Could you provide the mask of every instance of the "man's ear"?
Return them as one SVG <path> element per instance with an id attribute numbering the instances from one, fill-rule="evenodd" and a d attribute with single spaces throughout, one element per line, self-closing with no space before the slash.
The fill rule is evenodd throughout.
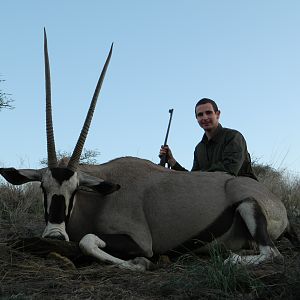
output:
<path id="1" fill-rule="evenodd" d="M 25 169 L 5 168 L 0 168 L 0 174 L 10 183 L 16 185 L 21 185 L 28 182 L 35 181 L 41 181 L 42 175 L 42 171 L 38 169 Z"/>
<path id="2" fill-rule="evenodd" d="M 218 121 L 219 120 L 221 112 L 219 109 L 216 113 L 217 117 Z"/>
<path id="3" fill-rule="evenodd" d="M 96 191 L 104 195 L 110 194 L 120 189 L 120 185 L 109 182 L 94 176 L 92 176 L 82 172 L 78 172 L 79 180 L 79 186 L 83 186 L 91 188 Z"/>

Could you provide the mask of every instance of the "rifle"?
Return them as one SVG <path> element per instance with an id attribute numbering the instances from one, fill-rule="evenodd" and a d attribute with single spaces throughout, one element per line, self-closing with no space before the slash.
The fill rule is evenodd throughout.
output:
<path id="1" fill-rule="evenodd" d="M 163 146 L 165 147 L 167 144 L 168 137 L 171 123 L 173 113 L 173 109 L 169 109 L 170 117 L 169 121 L 166 135 L 165 140 Z M 160 161 L 159 165 L 165 167 L 165 166 L 167 162 L 167 154 L 164 155 L 160 157 Z"/>

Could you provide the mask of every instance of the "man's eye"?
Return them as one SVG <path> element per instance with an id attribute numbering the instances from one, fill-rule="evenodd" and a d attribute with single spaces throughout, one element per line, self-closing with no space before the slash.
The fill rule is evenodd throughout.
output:
<path id="1" fill-rule="evenodd" d="M 197 115 L 198 117 L 202 117 L 203 115 L 203 113 L 198 113 Z"/>

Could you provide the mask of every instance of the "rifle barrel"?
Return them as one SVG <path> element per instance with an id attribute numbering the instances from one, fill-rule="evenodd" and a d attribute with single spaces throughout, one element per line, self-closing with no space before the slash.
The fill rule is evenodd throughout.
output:
<path id="1" fill-rule="evenodd" d="M 168 125 L 166 134 L 164 142 L 164 146 L 168 145 L 167 144 L 168 137 L 171 123 L 172 119 L 172 117 L 174 109 L 169 109 L 170 116 Z M 161 157 L 159 165 L 164 166 L 167 162 L 167 156 L 166 154 Z"/>

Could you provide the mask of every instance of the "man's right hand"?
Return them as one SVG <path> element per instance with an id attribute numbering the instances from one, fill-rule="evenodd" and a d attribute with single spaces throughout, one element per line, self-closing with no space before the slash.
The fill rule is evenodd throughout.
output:
<path id="1" fill-rule="evenodd" d="M 165 155 L 166 155 L 166 159 L 169 165 L 172 167 L 176 164 L 176 161 L 173 156 L 172 152 L 168 145 L 164 146 L 161 146 L 160 150 L 159 155 L 160 158 Z"/>

